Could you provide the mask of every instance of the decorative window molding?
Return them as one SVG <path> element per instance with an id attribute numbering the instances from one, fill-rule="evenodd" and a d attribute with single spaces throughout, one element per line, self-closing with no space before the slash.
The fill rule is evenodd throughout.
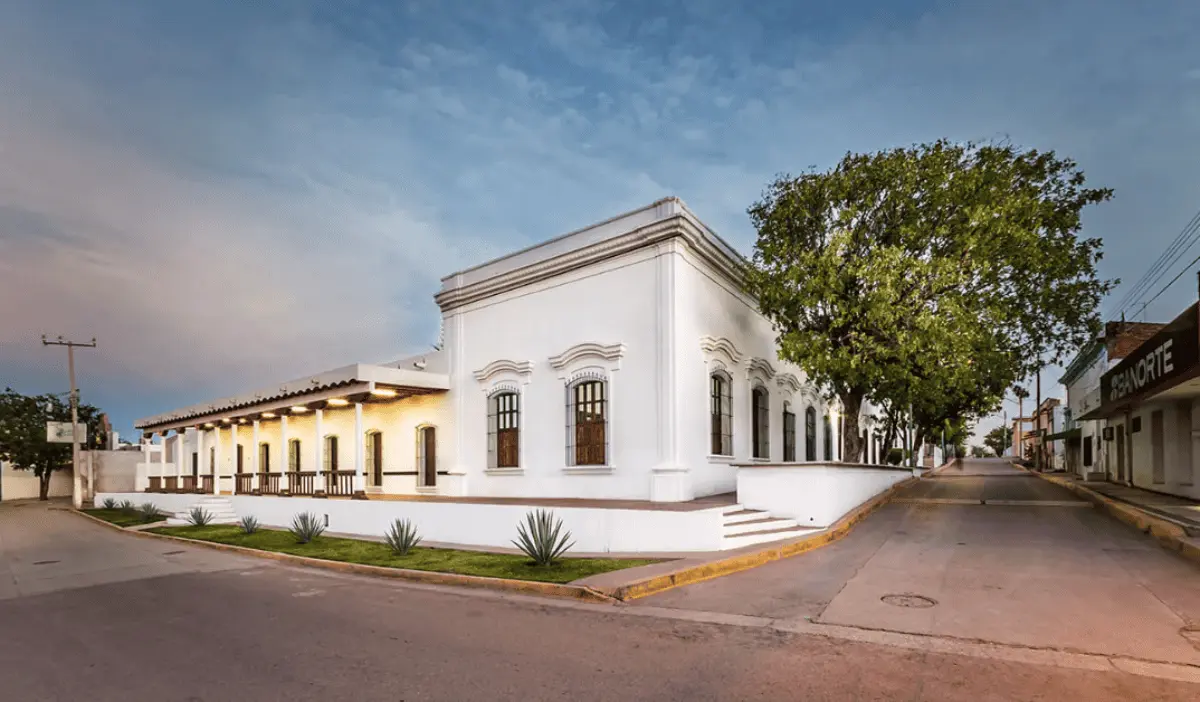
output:
<path id="1" fill-rule="evenodd" d="M 501 359 L 489 363 L 483 368 L 472 373 L 476 380 L 484 384 L 484 390 L 489 393 L 493 392 L 495 384 L 492 380 L 501 377 L 522 384 L 528 384 L 534 367 L 533 361 L 516 361 Z"/>
<path id="2" fill-rule="evenodd" d="M 489 395 L 487 403 L 488 409 L 487 441 L 488 457 L 488 471 L 509 472 L 519 470 L 522 465 L 521 457 L 520 414 L 521 393 L 514 389 L 502 389 Z"/>
<path id="3" fill-rule="evenodd" d="M 811 404 L 805 408 L 805 461 L 813 461 L 817 460 L 817 454 L 816 445 L 817 439 L 816 410 Z"/>
<path id="4" fill-rule="evenodd" d="M 801 389 L 806 389 L 795 375 L 789 372 L 779 373 L 776 379 L 776 383 L 779 388 L 792 394 L 803 391 Z"/>
<path id="5" fill-rule="evenodd" d="M 716 369 L 710 375 L 710 435 L 709 456 L 733 456 L 733 415 L 732 378 L 724 369 Z"/>
<path id="6" fill-rule="evenodd" d="M 608 382 L 603 379 L 586 376 L 567 385 L 567 403 L 566 462 L 569 470 L 579 468 L 610 468 L 610 455 L 611 445 L 609 427 L 611 423 L 607 398 Z"/>
<path id="7" fill-rule="evenodd" d="M 593 359 L 605 361 L 614 366 L 614 370 L 619 368 L 619 363 L 625 352 L 626 346 L 620 343 L 606 345 L 592 342 L 584 342 L 571 347 L 559 355 L 550 357 L 549 361 L 553 369 L 560 371 L 566 369 L 585 359 Z"/>
<path id="8" fill-rule="evenodd" d="M 756 357 L 749 360 L 747 364 L 747 371 L 751 374 L 756 374 L 762 377 L 766 382 L 777 376 L 777 372 L 768 360 Z"/>
<path id="9" fill-rule="evenodd" d="M 754 383 L 751 392 L 752 415 L 751 420 L 751 447 L 753 459 L 769 460 L 770 456 L 770 392 L 763 383 Z"/>
<path id="10" fill-rule="evenodd" d="M 708 356 L 710 361 L 720 356 L 724 356 L 728 360 L 729 364 L 735 366 L 742 363 L 744 356 L 731 341 L 723 337 L 704 336 L 700 338 L 700 345 L 703 352 Z"/>

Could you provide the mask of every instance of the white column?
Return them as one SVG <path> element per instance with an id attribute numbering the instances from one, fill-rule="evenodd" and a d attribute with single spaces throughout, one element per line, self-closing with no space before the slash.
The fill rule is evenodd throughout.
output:
<path id="1" fill-rule="evenodd" d="M 355 472 L 353 486 L 354 495 L 365 494 L 365 477 L 364 470 L 365 448 L 365 437 L 363 425 L 363 412 L 362 403 L 355 403 L 354 448 Z"/>
<path id="2" fill-rule="evenodd" d="M 142 454 L 142 458 L 141 465 L 145 475 L 144 481 L 145 485 L 140 484 L 141 479 L 135 478 L 135 491 L 139 489 L 144 490 L 148 488 L 151 462 L 150 458 L 152 451 L 152 446 L 153 434 L 144 434 L 140 446 Z M 76 483 L 80 488 L 76 494 L 83 496 L 81 476 L 75 475 Z M 77 464 L 74 468 L 76 473 L 82 472 L 82 464 Z"/>
<path id="3" fill-rule="evenodd" d="M 200 477 L 208 472 L 207 468 L 208 458 L 205 445 L 205 439 L 206 433 L 203 426 L 198 426 L 196 431 L 197 475 L 196 479 L 197 481 L 196 489 L 200 487 L 199 483 Z"/>
<path id="4" fill-rule="evenodd" d="M 161 434 L 161 446 L 158 476 L 160 477 L 160 490 L 165 482 L 167 439 L 165 432 Z"/>
<path id="5" fill-rule="evenodd" d="M 324 452 L 323 429 L 323 410 L 318 408 L 315 412 L 314 422 L 315 432 L 315 465 L 316 474 L 314 478 L 314 493 L 321 493 L 325 491 L 324 476 Z"/>
<path id="6" fill-rule="evenodd" d="M 288 472 L 290 469 L 288 458 L 290 449 L 289 445 L 288 424 L 288 417 L 285 413 L 280 415 L 281 427 L 281 461 L 280 459 L 281 472 L 279 488 L 280 492 L 285 492 L 289 491 Z"/>
<path id="7" fill-rule="evenodd" d="M 260 488 L 258 475 L 260 471 L 259 460 L 259 420 L 255 419 L 252 424 L 252 443 L 250 455 L 250 463 L 252 475 L 251 483 L 254 490 L 259 490 Z"/>
<path id="8" fill-rule="evenodd" d="M 213 429 L 214 434 L 213 457 L 213 464 L 211 467 L 211 471 L 213 478 L 213 494 L 218 495 L 220 491 L 220 472 L 222 456 L 220 437 L 220 426 L 216 425 Z"/>
<path id="9" fill-rule="evenodd" d="M 231 424 L 231 461 L 233 468 L 231 472 L 234 473 L 232 490 L 232 494 L 237 494 L 237 486 L 238 480 L 237 475 L 238 471 L 237 460 L 237 424 L 236 421 Z"/>
<path id="10" fill-rule="evenodd" d="M 179 489 L 183 472 L 184 457 L 186 452 L 185 440 L 186 428 L 181 428 L 176 430 L 176 446 L 175 457 L 176 489 Z"/>
<path id="11" fill-rule="evenodd" d="M 831 438 L 833 443 L 832 458 L 833 462 L 842 460 L 840 453 L 840 411 L 835 409 L 830 411 Z"/>

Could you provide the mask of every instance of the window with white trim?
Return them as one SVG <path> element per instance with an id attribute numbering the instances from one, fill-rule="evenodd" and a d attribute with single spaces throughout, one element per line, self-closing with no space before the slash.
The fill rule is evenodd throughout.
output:
<path id="1" fill-rule="evenodd" d="M 335 435 L 329 435 L 324 438 L 323 470 L 327 472 L 338 470 L 338 437 Z"/>
<path id="2" fill-rule="evenodd" d="M 796 417 L 795 413 L 791 411 L 791 405 L 789 401 L 784 403 L 782 418 L 783 420 L 783 460 L 786 462 L 794 462 L 796 459 Z"/>
<path id="3" fill-rule="evenodd" d="M 769 459 L 769 393 L 765 387 L 758 385 L 752 391 L 752 403 L 753 407 L 752 424 L 752 445 L 753 457 L 759 459 Z"/>
<path id="4" fill-rule="evenodd" d="M 520 397 L 518 393 L 512 390 L 502 390 L 492 394 L 488 399 L 488 467 L 493 469 L 500 468 L 519 468 Z"/>
<path id="5" fill-rule="evenodd" d="M 297 472 L 301 470 L 301 439 L 290 439 L 288 449 L 288 470 L 291 472 Z"/>
<path id="6" fill-rule="evenodd" d="M 816 447 L 816 414 L 815 410 L 812 406 L 808 406 L 805 411 L 805 461 L 815 461 L 817 456 Z"/>
<path id="7" fill-rule="evenodd" d="M 733 407 L 731 391 L 731 380 L 728 374 L 723 371 L 719 370 L 712 373 L 710 377 L 710 451 L 712 455 L 733 456 L 732 427 L 732 415 Z"/>
<path id="8" fill-rule="evenodd" d="M 586 377 L 567 386 L 567 464 L 574 466 L 606 466 L 608 430 L 607 382 L 598 378 Z"/>

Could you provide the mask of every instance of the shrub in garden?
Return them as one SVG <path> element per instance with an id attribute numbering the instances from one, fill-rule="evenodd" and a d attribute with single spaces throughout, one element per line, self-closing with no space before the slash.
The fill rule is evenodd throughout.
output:
<path id="1" fill-rule="evenodd" d="M 212 519 L 211 513 L 199 506 L 195 506 L 190 511 L 188 515 L 188 521 L 191 526 L 199 527 L 208 525 Z"/>
<path id="2" fill-rule="evenodd" d="M 386 543 L 396 555 L 402 556 L 406 555 L 422 540 L 411 520 L 396 518 L 385 536 Z"/>
<path id="3" fill-rule="evenodd" d="M 113 498 L 110 497 L 103 500 L 103 508 L 110 510 L 117 508 L 117 501 Z"/>
<path id="4" fill-rule="evenodd" d="M 254 516 L 248 515 L 241 518 L 239 526 L 244 534 L 255 534 L 259 529 L 259 521 Z"/>
<path id="5" fill-rule="evenodd" d="M 899 466 L 904 461 L 907 452 L 903 448 L 897 447 L 893 447 L 888 450 L 886 457 L 886 463 L 893 466 Z"/>
<path id="6" fill-rule="evenodd" d="M 157 507 L 153 503 L 147 502 L 142 504 L 139 511 L 140 511 L 143 522 L 148 523 L 154 522 L 160 518 L 160 513 Z"/>
<path id="7" fill-rule="evenodd" d="M 303 512 L 296 515 L 293 520 L 289 531 L 296 539 L 297 543 L 304 544 L 311 542 L 322 534 L 325 529 L 325 527 L 321 519 L 311 512 Z"/>
<path id="8" fill-rule="evenodd" d="M 541 509 L 527 513 L 524 523 L 518 523 L 518 540 L 511 542 L 538 565 L 543 566 L 550 565 L 573 545 L 570 532 L 562 533 L 562 520 L 555 518 L 552 512 Z"/>
<path id="9" fill-rule="evenodd" d="M 129 500 L 125 500 L 120 504 L 120 508 L 121 512 L 127 515 L 133 515 L 136 510 L 135 506 L 133 502 Z"/>

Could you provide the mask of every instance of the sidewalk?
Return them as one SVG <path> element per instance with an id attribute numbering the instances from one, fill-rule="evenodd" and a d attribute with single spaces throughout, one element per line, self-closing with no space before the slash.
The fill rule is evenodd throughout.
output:
<path id="1" fill-rule="evenodd" d="M 1068 474 L 1051 473 L 1046 475 L 1071 481 L 1077 485 L 1109 498 L 1178 524 L 1187 531 L 1189 536 L 1200 536 L 1200 502 L 1143 489 L 1105 481 L 1085 481 Z"/>

